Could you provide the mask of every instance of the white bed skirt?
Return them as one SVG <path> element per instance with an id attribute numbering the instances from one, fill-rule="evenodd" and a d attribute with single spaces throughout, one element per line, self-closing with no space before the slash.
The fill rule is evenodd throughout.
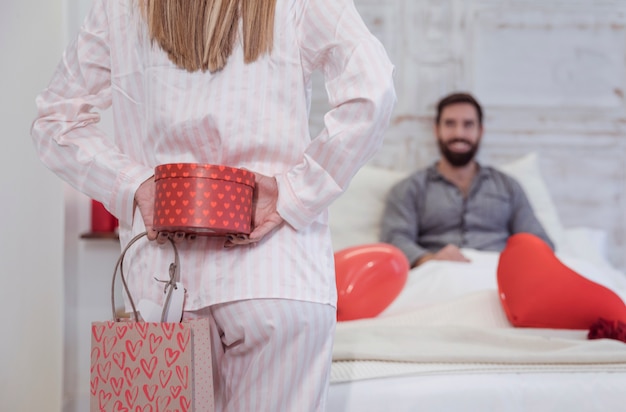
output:
<path id="1" fill-rule="evenodd" d="M 336 383 L 331 384 L 327 404 L 327 412 L 486 412 L 614 412 L 626 410 L 626 373 L 596 372 L 551 373 L 466 373 L 435 375 L 402 376 Z"/>

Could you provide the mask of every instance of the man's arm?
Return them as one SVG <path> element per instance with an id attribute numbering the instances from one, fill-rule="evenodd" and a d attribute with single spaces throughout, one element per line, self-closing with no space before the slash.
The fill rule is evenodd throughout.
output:
<path id="1" fill-rule="evenodd" d="M 382 242 L 389 243 L 397 247 L 404 253 L 413 268 L 420 263 L 420 259 L 425 258 L 429 254 L 428 250 L 422 247 L 417 243 L 419 231 L 418 206 L 420 201 L 419 196 L 418 184 L 412 176 L 401 181 L 392 188 L 387 197 L 385 206 L 381 221 L 381 230 L 380 239 Z"/>

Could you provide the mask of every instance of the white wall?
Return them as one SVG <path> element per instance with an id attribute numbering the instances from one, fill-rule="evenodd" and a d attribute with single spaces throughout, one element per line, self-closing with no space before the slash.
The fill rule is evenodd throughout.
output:
<path id="1" fill-rule="evenodd" d="M 2 330 L 0 344 L 0 410 L 9 412 L 59 411 L 61 407 L 62 364 L 63 238 L 63 191 L 61 182 L 44 168 L 36 156 L 30 139 L 29 128 L 35 114 L 34 97 L 46 84 L 60 56 L 63 44 L 63 0 L 1 0 L 0 5 L 0 54 L 2 58 L 0 69 L 0 120 L 3 145 L 0 155 L 0 215 L 3 221 L 2 239 L 0 250 L 0 311 Z"/>

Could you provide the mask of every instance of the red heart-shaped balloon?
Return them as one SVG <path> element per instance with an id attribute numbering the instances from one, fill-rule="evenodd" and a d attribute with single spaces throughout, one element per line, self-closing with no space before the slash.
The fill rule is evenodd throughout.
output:
<path id="1" fill-rule="evenodd" d="M 536 236 L 526 233 L 520 233 L 510 237 L 505 248 L 500 255 L 497 271 L 497 277 L 500 300 L 508 319 L 513 326 L 565 329 L 588 329 L 600 318 L 626 322 L 626 307 L 618 295 L 609 289 L 582 276 L 562 263 L 545 242 Z"/>
<path id="2" fill-rule="evenodd" d="M 335 253 L 335 260 L 336 282 L 338 295 L 337 310 L 337 321 L 343 321 L 375 317 L 391 304 L 401 291 L 407 280 L 409 268 L 408 261 L 400 249 L 392 245 L 383 243 L 374 243 L 346 248 Z"/>

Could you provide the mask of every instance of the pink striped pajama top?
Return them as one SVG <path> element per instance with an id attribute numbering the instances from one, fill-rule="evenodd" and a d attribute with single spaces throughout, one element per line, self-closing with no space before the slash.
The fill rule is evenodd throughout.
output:
<path id="1" fill-rule="evenodd" d="M 120 235 L 122 246 L 145 229 L 138 213 L 133 219 L 133 196 L 139 185 L 153 174 L 155 165 L 176 162 L 212 163 L 250 169 L 277 178 L 279 189 L 278 211 L 287 223 L 257 244 L 223 249 L 223 239 L 203 238 L 180 245 L 181 277 L 187 291 L 185 310 L 193 310 L 218 303 L 251 298 L 286 298 L 334 305 L 336 301 L 333 254 L 327 221 L 327 206 L 345 190 L 354 174 L 379 148 L 396 100 L 392 78 L 393 67 L 383 48 L 364 25 L 351 0 L 277 0 L 273 52 L 246 66 L 241 47 L 237 45 L 224 70 L 216 73 L 200 72 L 190 73 L 176 67 L 161 50 L 151 44 L 132 0 L 96 0 L 76 39 L 68 47 L 48 87 L 37 98 L 38 115 L 31 132 L 40 157 L 48 167 L 84 194 L 103 203 L 120 221 Z M 135 299 L 146 298 L 161 301 L 164 287 L 153 278 L 166 278 L 173 253 L 170 246 L 144 241 L 134 246 L 127 256 L 126 270 Z M 331 109 L 324 116 L 324 128 L 316 137 L 310 134 L 308 124 L 312 74 L 316 69 L 323 72 Z M 108 135 L 98 128 L 99 112 L 111 107 L 115 133 Z"/>

